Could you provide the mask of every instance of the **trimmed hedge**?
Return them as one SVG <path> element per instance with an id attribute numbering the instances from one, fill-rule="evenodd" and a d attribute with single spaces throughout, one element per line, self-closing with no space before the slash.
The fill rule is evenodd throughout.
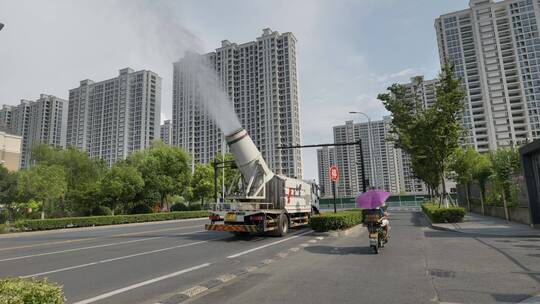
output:
<path id="1" fill-rule="evenodd" d="M 0 280 L 0 304 L 65 304 L 65 299 L 61 286 L 56 284 L 47 282 L 47 280 L 12 278 Z"/>
<path id="2" fill-rule="evenodd" d="M 362 214 L 361 210 L 350 210 L 348 211 L 341 211 L 337 213 L 329 212 L 314 216 L 310 218 L 309 223 L 310 227 L 315 231 L 320 232 L 325 232 L 331 230 L 343 230 L 357 225 L 362 222 Z"/>
<path id="3" fill-rule="evenodd" d="M 438 204 L 426 203 L 422 205 L 422 209 L 425 214 L 429 217 L 432 222 L 437 223 L 453 223 L 462 222 L 466 212 L 464 208 L 460 207 L 449 207 L 447 208 L 443 207 L 439 207 Z"/>
<path id="4" fill-rule="evenodd" d="M 160 221 L 194 218 L 200 218 L 209 216 L 211 214 L 206 211 L 185 211 L 183 212 L 151 213 L 151 214 L 124 215 L 108 216 L 73 217 L 67 218 L 58 218 L 39 220 L 26 220 L 18 221 L 13 224 L 13 227 L 18 230 L 25 231 L 46 230 L 79 227 L 84 227 L 133 223 Z"/>

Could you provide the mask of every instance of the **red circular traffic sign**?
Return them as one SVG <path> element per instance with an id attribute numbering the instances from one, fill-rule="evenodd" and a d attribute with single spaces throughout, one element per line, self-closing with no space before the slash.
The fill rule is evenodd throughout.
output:
<path id="1" fill-rule="evenodd" d="M 330 178 L 332 182 L 337 182 L 339 178 L 339 171 L 337 167 L 338 166 L 332 165 L 330 168 L 329 172 Z"/>

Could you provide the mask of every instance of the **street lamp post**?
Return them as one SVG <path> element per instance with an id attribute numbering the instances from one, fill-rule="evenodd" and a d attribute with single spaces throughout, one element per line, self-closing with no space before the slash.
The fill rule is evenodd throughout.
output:
<path id="1" fill-rule="evenodd" d="M 358 111 L 350 111 L 349 114 L 357 114 L 365 116 L 368 122 L 368 145 L 369 157 L 371 174 L 370 177 L 370 184 L 375 186 L 376 182 L 374 171 L 373 158 L 373 143 L 372 136 L 371 119 L 366 113 Z M 362 170 L 364 169 L 363 167 Z"/>

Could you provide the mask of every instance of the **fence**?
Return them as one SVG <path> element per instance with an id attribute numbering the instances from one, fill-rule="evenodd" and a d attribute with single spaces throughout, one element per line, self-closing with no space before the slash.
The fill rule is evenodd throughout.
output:
<path id="1" fill-rule="evenodd" d="M 428 195 L 392 195 L 386 202 L 389 208 L 393 210 L 419 210 L 422 203 L 430 199 Z M 337 209 L 347 209 L 356 208 L 355 197 L 350 197 L 348 198 L 336 198 L 336 205 Z M 333 199 L 329 198 L 324 198 L 320 200 L 320 209 L 322 210 L 333 209 Z"/>

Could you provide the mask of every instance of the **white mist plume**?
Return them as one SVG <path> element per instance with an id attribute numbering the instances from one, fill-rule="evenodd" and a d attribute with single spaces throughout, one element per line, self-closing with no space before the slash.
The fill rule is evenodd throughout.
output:
<path id="1" fill-rule="evenodd" d="M 182 60 L 184 64 L 185 69 L 184 73 L 186 73 L 188 78 L 193 80 L 198 94 L 194 99 L 201 107 L 201 109 L 209 115 L 225 135 L 228 135 L 242 127 L 235 112 L 233 104 L 221 85 L 221 81 L 215 70 L 211 67 L 209 62 L 205 56 L 193 53 L 187 53 Z"/>

